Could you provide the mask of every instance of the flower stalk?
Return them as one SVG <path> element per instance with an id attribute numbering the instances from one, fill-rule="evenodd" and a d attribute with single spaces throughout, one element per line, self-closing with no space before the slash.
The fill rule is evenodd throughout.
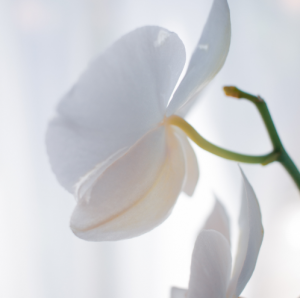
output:
<path id="1" fill-rule="evenodd" d="M 255 104 L 264 122 L 273 145 L 273 151 L 269 154 L 257 156 L 245 155 L 230 151 L 217 146 L 211 143 L 205 139 L 189 124 L 185 120 L 178 116 L 174 115 L 167 119 L 168 123 L 176 126 L 183 130 L 190 139 L 203 149 L 213 154 L 226 159 L 244 163 L 259 164 L 266 165 L 276 161 L 280 162 L 290 175 L 300 191 L 300 172 L 286 151 L 280 139 L 273 121 L 266 103 L 260 96 L 254 96 L 244 92 L 233 86 L 224 87 L 224 91 L 227 96 L 246 99 Z"/>
<path id="2" fill-rule="evenodd" d="M 226 159 L 235 161 L 239 162 L 255 164 L 266 164 L 271 162 L 278 157 L 275 152 L 265 155 L 257 156 L 245 155 L 237 153 L 224 149 L 213 144 L 208 141 L 204 138 L 187 122 L 182 118 L 176 115 L 173 115 L 167 119 L 168 123 L 172 125 L 176 126 L 183 130 L 190 139 L 201 148 L 213 154 Z"/>
<path id="3" fill-rule="evenodd" d="M 280 162 L 290 175 L 296 184 L 300 191 L 300 173 L 298 169 L 288 154 L 283 145 L 281 141 L 273 121 L 266 103 L 260 96 L 255 96 L 248 93 L 244 92 L 233 86 L 224 87 L 224 91 L 227 96 L 231 96 L 233 97 L 246 99 L 254 103 L 260 114 L 263 120 L 273 145 L 273 153 L 276 152 L 277 156 L 274 161 Z"/>

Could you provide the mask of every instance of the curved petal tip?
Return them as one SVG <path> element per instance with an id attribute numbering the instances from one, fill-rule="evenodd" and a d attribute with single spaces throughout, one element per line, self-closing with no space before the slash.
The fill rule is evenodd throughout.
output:
<path id="1" fill-rule="evenodd" d="M 227 0 L 215 0 L 213 4 L 201 37 L 195 49 L 189 64 L 186 74 L 175 93 L 167 109 L 167 117 L 175 113 L 180 113 L 180 109 L 186 105 L 190 100 L 196 97 L 199 92 L 211 81 L 220 70 L 224 64 L 229 51 L 231 36 L 230 12 Z"/>

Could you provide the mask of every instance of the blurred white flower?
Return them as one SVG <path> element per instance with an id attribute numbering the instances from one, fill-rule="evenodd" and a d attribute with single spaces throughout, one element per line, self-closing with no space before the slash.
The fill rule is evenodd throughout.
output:
<path id="1" fill-rule="evenodd" d="M 91 241 L 116 240 L 137 236 L 150 230 L 164 221 L 172 209 L 179 194 L 182 190 L 191 196 L 198 180 L 198 167 L 195 155 L 184 133 L 177 128 L 167 124 L 166 118 L 174 114 L 183 116 L 200 91 L 207 85 L 223 66 L 229 50 L 231 30 L 229 8 L 226 0 L 215 0 L 200 40 L 193 54 L 186 73 L 169 104 L 169 100 L 185 64 L 185 47 L 176 34 L 159 27 L 143 27 L 129 33 L 121 38 L 92 63 L 73 88 L 59 103 L 56 117 L 49 125 L 46 140 L 51 166 L 59 181 L 68 190 L 74 193 L 77 199 L 77 204 L 71 219 L 71 228 L 78 237 Z"/>
<path id="2" fill-rule="evenodd" d="M 238 298 L 248 282 L 254 270 L 263 238 L 263 231 L 260 208 L 254 192 L 246 177 L 242 172 L 244 184 L 239 220 L 239 237 L 238 248 L 234 263 L 232 260 L 229 235 L 229 221 L 225 210 L 219 202 L 217 202 L 213 212 L 203 229 L 197 238 L 193 253 L 191 267 L 191 272 L 188 290 L 176 288 L 172 288 L 171 294 L 171 298 L 198 298 L 202 297 L 209 298 Z"/>

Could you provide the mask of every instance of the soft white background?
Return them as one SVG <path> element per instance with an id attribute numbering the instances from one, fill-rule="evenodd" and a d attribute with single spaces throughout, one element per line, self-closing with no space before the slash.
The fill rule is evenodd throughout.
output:
<path id="1" fill-rule="evenodd" d="M 53 114 L 55 105 L 84 69 L 88 62 L 121 35 L 139 26 L 152 24 L 163 26 L 178 33 L 184 42 L 189 56 L 203 28 L 212 0 L 0 0 L 0 236 L 0 298 L 7 298 L 155 298 L 168 297 L 170 285 L 186 287 L 188 282 L 190 259 L 195 238 L 213 203 L 213 193 L 222 200 L 235 221 L 240 191 L 240 175 L 235 163 L 224 161 L 196 148 L 200 166 L 201 176 L 196 193 L 192 199 L 182 196 L 170 218 L 155 230 L 139 238 L 115 243 L 88 243 L 76 238 L 68 227 L 69 218 L 75 204 L 72 197 L 58 185 L 51 171 L 45 151 L 44 136 L 47 122 Z M 271 146 L 258 113 L 250 103 L 224 97 L 221 86 L 234 84 L 247 91 L 262 95 L 267 101 L 285 146 L 300 167 L 300 85 L 300 4 L 299 0 L 229 0 L 232 16 L 232 45 L 226 64 L 190 115 L 188 119 L 206 138 L 227 148 L 245 153 L 258 154 L 268 152 Z M 249 298 L 295 298 L 300 295 L 300 195 L 290 179 L 279 165 L 273 164 L 266 167 L 242 165 L 260 200 L 265 230 L 265 237 L 255 273 L 243 296 Z"/>

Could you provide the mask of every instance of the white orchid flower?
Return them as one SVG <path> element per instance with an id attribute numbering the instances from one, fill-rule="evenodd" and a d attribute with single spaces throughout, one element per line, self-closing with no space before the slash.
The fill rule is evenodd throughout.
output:
<path id="1" fill-rule="evenodd" d="M 185 108 L 212 79 L 222 67 L 228 54 L 231 33 L 229 8 L 226 0 L 215 0 L 201 38 L 191 58 L 186 74 L 175 92 L 173 91 L 185 64 L 185 47 L 177 35 L 163 28 L 151 26 L 143 27 L 129 33 L 121 38 L 91 64 L 72 89 L 61 101 L 57 108 L 57 116 L 50 124 L 47 132 L 46 143 L 52 169 L 60 183 L 77 198 L 77 205 L 71 218 L 71 228 L 78 237 L 93 241 L 116 240 L 134 237 L 149 231 L 165 220 L 170 213 L 181 190 L 192 196 L 198 177 L 198 169 L 196 157 L 184 133 L 167 122 L 173 114 L 182 115 Z M 172 101 L 168 103 L 173 93 Z"/>
<path id="2" fill-rule="evenodd" d="M 191 272 L 188 290 L 176 288 L 172 288 L 171 294 L 171 298 L 238 298 L 248 282 L 254 270 L 263 238 L 263 229 L 260 208 L 254 192 L 245 175 L 242 172 L 244 185 L 239 220 L 239 228 L 240 232 L 237 253 L 235 259 L 233 270 L 232 269 L 232 259 L 230 250 L 229 227 L 229 222 L 225 210 L 218 201 L 211 217 L 197 238 L 193 253 L 191 267 Z"/>

